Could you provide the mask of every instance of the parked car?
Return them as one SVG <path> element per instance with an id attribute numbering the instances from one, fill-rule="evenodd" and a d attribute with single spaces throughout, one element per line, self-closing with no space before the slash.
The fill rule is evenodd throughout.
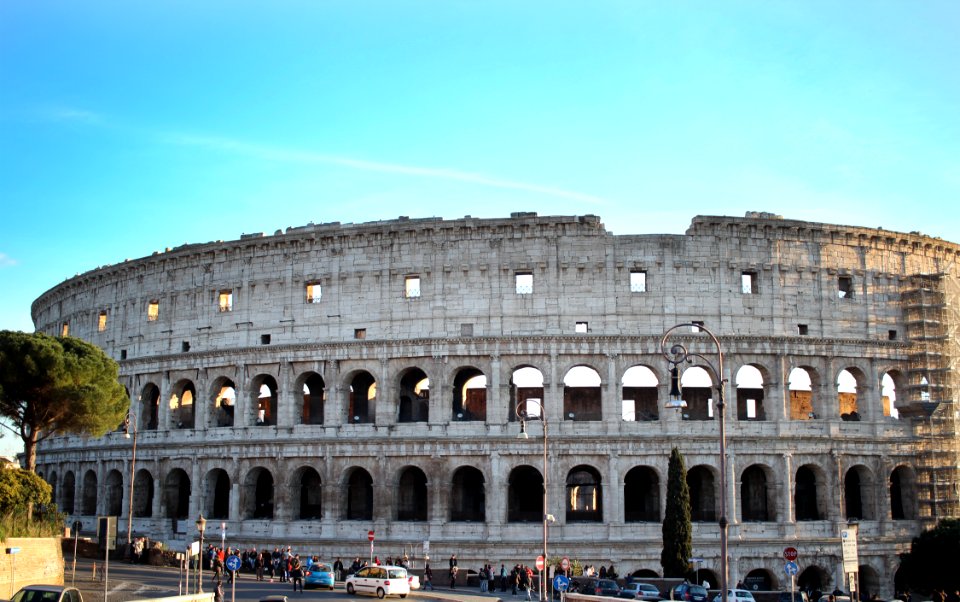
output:
<path id="1" fill-rule="evenodd" d="M 593 585 L 593 595 L 618 597 L 620 593 L 620 587 L 615 580 L 607 579 L 597 579 Z"/>
<path id="2" fill-rule="evenodd" d="M 332 565 L 325 563 L 312 563 L 304 573 L 304 588 L 321 587 L 327 588 L 331 590 L 335 589 L 335 574 Z"/>
<path id="3" fill-rule="evenodd" d="M 809 602 L 808 596 L 805 591 L 794 591 L 791 599 L 791 592 L 780 592 L 778 598 L 778 602 Z"/>
<path id="4" fill-rule="evenodd" d="M 411 591 L 419 590 L 421 588 L 421 584 L 419 576 L 408 572 L 408 580 Z"/>
<path id="5" fill-rule="evenodd" d="M 624 586 L 621 590 L 619 597 L 629 599 L 644 600 L 648 602 L 660 602 L 663 598 L 658 588 L 652 584 L 637 582 L 633 582 Z"/>
<path id="6" fill-rule="evenodd" d="M 410 591 L 410 586 L 406 569 L 398 566 L 370 566 L 359 569 L 355 574 L 349 576 L 345 583 L 346 591 L 350 594 L 373 594 L 380 598 L 389 595 L 398 595 L 402 598 L 406 598 Z"/>
<path id="7" fill-rule="evenodd" d="M 728 602 L 756 602 L 754 596 L 750 591 L 741 589 L 734 589 L 730 590 L 727 590 L 727 598 Z M 713 602 L 722 602 L 722 598 L 719 593 L 714 597 Z"/>
<path id="8" fill-rule="evenodd" d="M 670 591 L 670 599 L 688 602 L 706 602 L 708 598 L 708 594 L 706 589 L 699 585 L 687 583 L 683 583 L 673 587 Z"/>
<path id="9" fill-rule="evenodd" d="M 851 602 L 851 597 L 846 595 L 834 595 L 833 597 L 835 602 Z M 830 594 L 825 594 L 820 597 L 819 602 L 830 602 Z"/>
<path id="10" fill-rule="evenodd" d="M 56 585 L 29 585 L 22 588 L 11 597 L 11 602 L 83 602 L 82 595 L 78 589 L 71 587 Z"/>

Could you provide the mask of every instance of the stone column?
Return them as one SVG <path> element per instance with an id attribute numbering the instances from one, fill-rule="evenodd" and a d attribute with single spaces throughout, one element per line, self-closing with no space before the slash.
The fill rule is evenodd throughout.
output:
<path id="1" fill-rule="evenodd" d="M 794 472 L 792 460 L 792 453 L 782 453 L 783 469 L 783 478 L 784 494 L 782 497 L 782 504 L 781 522 L 792 523 L 796 523 L 795 510 L 793 502 L 794 480 Z"/>
<path id="2" fill-rule="evenodd" d="M 440 357 L 434 357 L 430 378 L 429 423 L 434 425 L 449 424 L 452 420 L 452 401 L 450 397 L 446 372 L 446 365 Z"/>
<path id="3" fill-rule="evenodd" d="M 491 528 L 500 529 L 506 522 L 506 499 L 505 495 L 508 484 L 505 463 L 500 453 L 495 451 L 490 453 L 490 473 L 485 477 L 486 521 Z"/>
<path id="4" fill-rule="evenodd" d="M 238 471 L 233 471 L 233 475 L 231 475 L 231 480 L 229 506 L 229 510 L 228 514 L 230 522 L 235 523 L 240 520 L 242 514 L 240 506 L 241 490 L 241 485 L 239 482 Z"/>
<path id="5" fill-rule="evenodd" d="M 564 418 L 563 400 L 563 382 L 558 380 L 557 369 L 557 355 L 555 351 L 551 350 L 548 361 L 547 372 L 544 382 L 544 399 L 542 400 L 544 408 L 544 414 L 549 422 L 555 426 L 555 431 L 558 431 L 557 427 Z"/>
<path id="6" fill-rule="evenodd" d="M 602 399 L 601 403 L 602 419 L 603 422 L 614 424 L 619 423 L 622 419 L 622 404 L 620 392 L 619 381 L 617 377 L 617 364 L 618 354 L 612 353 L 607 353 L 607 368 L 606 387 L 601 391 Z"/>
<path id="7" fill-rule="evenodd" d="M 490 372 L 486 389 L 487 393 L 487 410 L 486 423 L 501 425 L 506 424 L 509 415 L 508 412 L 512 412 L 514 408 L 508 408 L 509 402 L 509 394 L 505 399 L 503 396 L 504 391 L 501 390 L 501 362 L 499 353 L 491 355 Z"/>
<path id="8" fill-rule="evenodd" d="M 302 405 L 302 390 L 296 391 L 295 382 L 296 376 L 292 365 L 289 361 L 280 364 L 278 383 L 277 400 L 278 411 L 277 422 L 277 427 L 291 427 L 301 423 Z"/>
<path id="9" fill-rule="evenodd" d="M 161 479 L 159 478 L 159 466 L 155 466 L 154 474 L 158 475 L 154 480 L 154 495 L 152 501 L 151 512 L 153 519 L 159 519 L 163 518 L 162 503 L 164 492 Z M 197 487 L 199 488 L 200 483 L 196 483 Z"/>
<path id="10" fill-rule="evenodd" d="M 96 512 L 98 516 L 106 515 L 106 495 L 107 485 L 105 477 L 104 459 L 99 459 L 96 464 L 97 484 Z"/>
<path id="11" fill-rule="evenodd" d="M 827 514 L 827 518 L 839 524 L 845 525 L 844 516 L 843 475 L 843 470 L 842 459 L 840 453 L 832 450 L 831 453 L 834 468 L 831 472 L 829 480 L 834 503 L 829 505 Z"/>
<path id="12" fill-rule="evenodd" d="M 612 451 L 609 457 L 607 474 L 609 486 L 603 488 L 603 522 L 609 525 L 611 534 L 618 532 L 624 524 L 621 503 L 621 483 L 620 479 L 621 465 L 621 458 L 618 452 Z"/>
<path id="13" fill-rule="evenodd" d="M 788 359 L 783 356 L 777 356 L 774 367 L 775 372 L 771 376 L 771 380 L 765 388 L 764 409 L 767 421 L 781 421 L 788 420 L 790 415 L 788 404 L 789 397 L 786 385 L 788 378 Z"/>
<path id="14" fill-rule="evenodd" d="M 170 394 L 170 379 L 169 372 L 165 371 L 160 378 L 159 390 L 157 431 L 167 431 L 171 430 L 171 421 L 169 405 Z"/>
<path id="15" fill-rule="evenodd" d="M 205 500 L 205 489 L 202 483 L 201 467 L 199 462 L 192 462 L 190 478 L 192 484 L 191 491 L 191 495 L 189 503 L 190 513 L 190 517 L 196 518 L 205 511 L 209 516 L 210 513 Z"/>
<path id="16" fill-rule="evenodd" d="M 194 401 L 194 430 L 199 431 L 204 431 L 208 428 L 210 412 L 213 402 L 210 397 L 208 388 L 209 384 L 207 378 L 206 369 L 199 371 L 195 382 L 194 383 L 196 394 Z"/>
<path id="17" fill-rule="evenodd" d="M 385 358 L 380 360 L 380 377 L 377 381 L 375 420 L 376 426 L 387 426 L 396 424 L 398 415 L 397 385 L 392 377 L 388 361 Z"/>
<path id="18" fill-rule="evenodd" d="M 346 406 L 346 394 L 342 384 L 338 361 L 332 361 L 327 363 L 323 372 L 324 383 L 325 387 L 324 392 L 326 396 L 324 403 L 324 425 L 335 427 L 346 423 L 345 418 L 347 409 Z"/>

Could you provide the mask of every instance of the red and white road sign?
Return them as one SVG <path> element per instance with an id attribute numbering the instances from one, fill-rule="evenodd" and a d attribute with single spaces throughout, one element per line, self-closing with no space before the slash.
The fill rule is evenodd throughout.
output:
<path id="1" fill-rule="evenodd" d="M 564 571 L 568 570 L 570 566 L 570 562 L 569 558 L 565 556 L 565 557 L 562 558 L 561 563 L 561 567 Z"/>
<path id="2" fill-rule="evenodd" d="M 537 557 L 535 565 L 538 571 L 542 571 L 543 570 L 545 565 L 544 557 L 545 556 L 541 555 Z"/>
<path id="3" fill-rule="evenodd" d="M 371 542 L 373 542 L 375 538 L 373 529 L 372 531 L 371 529 L 369 532 L 368 530 L 368 540 Z"/>
<path id="4" fill-rule="evenodd" d="M 792 547 L 788 547 L 784 549 L 783 554 L 784 559 L 790 562 L 795 561 L 798 557 L 798 552 L 796 548 Z"/>

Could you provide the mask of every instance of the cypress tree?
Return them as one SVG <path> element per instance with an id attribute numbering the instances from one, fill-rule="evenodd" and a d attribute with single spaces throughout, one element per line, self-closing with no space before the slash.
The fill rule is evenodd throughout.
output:
<path id="1" fill-rule="evenodd" d="M 669 461 L 666 506 L 662 529 L 663 543 L 661 562 L 664 577 L 688 577 L 690 559 L 692 552 L 692 530 L 690 500 L 684 460 L 678 449 L 673 447 Z"/>

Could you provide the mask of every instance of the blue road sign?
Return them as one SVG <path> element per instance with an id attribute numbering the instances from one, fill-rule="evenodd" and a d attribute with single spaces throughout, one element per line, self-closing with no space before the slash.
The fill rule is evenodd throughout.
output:
<path id="1" fill-rule="evenodd" d="M 564 575 L 559 574 L 554 577 L 553 584 L 554 589 L 563 592 L 568 590 L 569 584 L 569 579 Z"/>
<path id="2" fill-rule="evenodd" d="M 791 561 L 786 563 L 784 569 L 787 575 L 793 576 L 798 574 L 799 570 L 797 563 Z"/>
<path id="3" fill-rule="evenodd" d="M 230 555 L 225 559 L 226 568 L 231 571 L 236 571 L 240 569 L 241 565 L 241 561 L 239 557 L 235 555 Z"/>

